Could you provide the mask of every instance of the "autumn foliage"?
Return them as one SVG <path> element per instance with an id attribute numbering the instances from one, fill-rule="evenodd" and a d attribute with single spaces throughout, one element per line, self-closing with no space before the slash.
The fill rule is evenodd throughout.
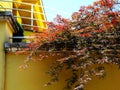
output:
<path id="1" fill-rule="evenodd" d="M 38 50 L 42 50 L 44 46 L 44 50 L 46 50 L 50 52 L 54 52 L 54 54 L 64 54 L 62 58 L 58 58 L 51 67 L 51 70 L 48 72 L 53 78 L 50 82 L 45 85 L 50 85 L 54 82 L 58 80 L 58 77 L 63 68 L 63 67 L 67 67 L 66 70 L 71 70 L 71 77 L 66 80 L 67 84 L 65 88 L 70 90 L 75 85 L 74 90 L 83 90 L 84 85 L 90 80 L 91 80 L 91 76 L 97 76 L 101 78 L 103 78 L 105 74 L 105 72 L 104 68 L 101 64 L 108 63 L 120 65 L 120 30 L 120 11 L 119 6 L 120 2 L 116 0 L 99 0 L 95 2 L 94 1 L 93 5 L 85 6 L 81 6 L 79 10 L 80 11 L 75 12 L 71 15 L 71 19 L 66 19 L 59 15 L 57 15 L 53 22 L 49 22 L 47 23 L 48 27 L 48 29 L 43 31 L 42 33 L 34 33 L 35 39 L 33 39 L 32 44 L 30 44 L 33 51 L 30 55 L 32 56 L 32 54 Z M 100 66 L 98 65 L 97 67 L 93 68 L 87 68 L 89 67 L 96 64 L 100 64 Z"/>

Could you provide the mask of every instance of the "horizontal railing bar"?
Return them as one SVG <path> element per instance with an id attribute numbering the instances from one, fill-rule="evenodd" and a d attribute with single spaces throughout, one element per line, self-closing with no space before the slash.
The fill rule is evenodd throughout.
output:
<path id="1" fill-rule="evenodd" d="M 10 10 L 16 10 L 17 12 L 17 10 L 25 12 L 27 12 L 31 13 L 33 11 L 29 10 L 21 9 L 16 8 L 18 9 L 14 8 L 10 9 L 12 8 L 4 8 L 0 7 L 0 9 L 4 9 L 7 10 L 5 9 Z M 32 13 L 37 14 L 43 14 L 44 16 L 44 13 L 36 12 L 35 11 Z M 22 17 L 24 16 L 19 16 Z"/>
<path id="2" fill-rule="evenodd" d="M 31 19 L 30 17 L 18 16 L 13 16 L 16 18 L 22 18 L 31 20 L 35 20 L 41 22 L 47 22 L 44 20 L 40 20 L 35 18 Z"/>
<path id="3" fill-rule="evenodd" d="M 32 20 L 30 17 L 18 16 L 14 16 L 15 18 L 19 18 Z"/>
<path id="4" fill-rule="evenodd" d="M 34 18 L 33 19 L 33 20 L 41 22 L 46 22 L 46 20 L 41 20 Z"/>
<path id="5" fill-rule="evenodd" d="M 31 12 L 35 14 L 43 14 L 43 15 L 45 14 L 40 12 L 34 11 L 32 12 L 31 10 L 21 9 L 15 8 L 11 8 L 14 10 L 22 11 L 27 12 Z"/>
<path id="6" fill-rule="evenodd" d="M 13 10 L 17 10 L 27 12 L 31 12 L 29 13 L 33 12 L 31 10 L 21 9 L 16 8 L 12 8 Z"/>
<path id="7" fill-rule="evenodd" d="M 15 11 L 19 10 L 18 11 L 31 12 L 29 13 L 33 12 L 32 13 L 37 14 L 43 14 L 44 16 L 44 13 L 33 11 L 35 12 L 30 11 L 32 10 L 21 9 L 15 8 L 7 8 L 3 7 L 5 8 L 0 7 L 0 9 L 4 9 L 11 10 L 17 10 Z"/>
<path id="8" fill-rule="evenodd" d="M 39 26 L 26 24 L 22 24 L 20 25 L 24 26 L 35 27 L 33 26 L 43 29 L 47 29 L 47 28 Z"/>

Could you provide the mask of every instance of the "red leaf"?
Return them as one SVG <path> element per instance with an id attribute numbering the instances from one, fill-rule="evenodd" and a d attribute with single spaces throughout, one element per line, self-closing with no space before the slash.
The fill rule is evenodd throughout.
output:
<path id="1" fill-rule="evenodd" d="M 85 37 L 90 37 L 92 35 L 88 33 L 83 33 L 85 34 L 80 34 L 80 36 Z"/>

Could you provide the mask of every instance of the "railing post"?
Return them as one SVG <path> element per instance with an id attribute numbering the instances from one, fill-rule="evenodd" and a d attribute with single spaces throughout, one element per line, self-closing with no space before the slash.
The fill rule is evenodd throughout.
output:
<path id="1" fill-rule="evenodd" d="M 32 3 L 31 8 L 31 31 L 33 28 L 33 20 L 34 16 L 33 18 L 34 14 L 34 5 Z"/>

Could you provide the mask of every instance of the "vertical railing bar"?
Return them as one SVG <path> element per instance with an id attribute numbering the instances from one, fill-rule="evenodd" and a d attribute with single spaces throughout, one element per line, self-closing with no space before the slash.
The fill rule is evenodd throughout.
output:
<path id="1" fill-rule="evenodd" d="M 31 8 L 31 30 L 33 29 L 32 25 L 33 27 L 33 20 L 34 16 L 33 18 L 34 12 L 34 5 L 32 3 Z"/>

